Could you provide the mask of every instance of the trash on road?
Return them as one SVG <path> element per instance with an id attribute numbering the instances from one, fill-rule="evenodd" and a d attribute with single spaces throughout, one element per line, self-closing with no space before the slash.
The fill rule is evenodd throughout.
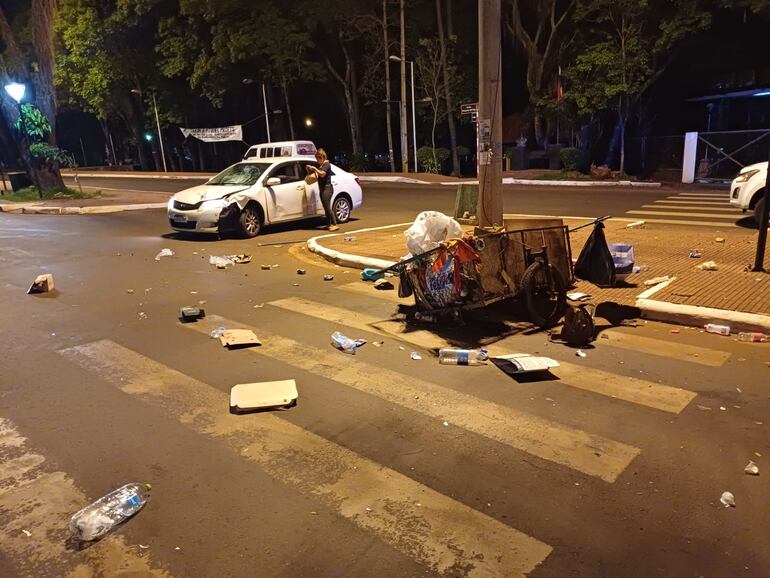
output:
<path id="1" fill-rule="evenodd" d="M 713 261 L 707 261 L 697 266 L 698 269 L 706 271 L 714 271 L 718 270 L 718 265 Z"/>
<path id="2" fill-rule="evenodd" d="M 351 242 L 356 238 L 352 236 L 346 236 L 345 238 L 344 236 L 344 241 L 347 242 Z"/>
<path id="3" fill-rule="evenodd" d="M 704 325 L 704 330 L 709 333 L 717 334 L 725 336 L 729 336 L 731 330 L 730 326 L 709 323 L 709 324 Z"/>
<path id="4" fill-rule="evenodd" d="M 634 266 L 634 249 L 633 245 L 625 243 L 613 243 L 608 245 L 609 250 L 615 267 L 615 275 L 616 281 L 625 281 L 626 277 L 633 272 Z"/>
<path id="5" fill-rule="evenodd" d="M 548 371 L 552 368 L 559 367 L 559 363 L 555 360 L 547 357 L 536 356 L 524 353 L 519 353 L 515 354 L 509 354 L 493 356 L 490 359 L 495 365 L 506 373 L 515 374 L 534 372 Z"/>
<path id="6" fill-rule="evenodd" d="M 393 290 L 394 288 L 393 283 L 386 279 L 382 278 L 377 280 L 374 284 L 374 288 L 380 290 Z"/>
<path id="7" fill-rule="evenodd" d="M 195 322 L 200 319 L 205 317 L 205 312 L 202 308 L 195 306 L 184 306 L 180 308 L 180 320 L 184 323 Z"/>
<path id="8" fill-rule="evenodd" d="M 577 307 L 568 307 L 565 313 L 563 326 L 558 337 L 573 347 L 580 347 L 588 345 L 594 340 L 595 330 L 595 325 L 593 315 L 585 304 Z"/>
<path id="9" fill-rule="evenodd" d="M 587 356 L 587 355 L 582 349 L 578 349 L 576 352 L 576 356 L 583 358 L 586 358 Z"/>
<path id="10" fill-rule="evenodd" d="M 747 465 L 746 465 L 744 469 L 745 474 L 758 476 L 759 474 L 759 469 L 756 463 L 752 460 L 751 459 Z"/>
<path id="11" fill-rule="evenodd" d="M 567 293 L 567 298 L 572 301 L 582 302 L 587 301 L 591 299 L 591 295 L 586 293 L 578 292 Z"/>
<path id="12" fill-rule="evenodd" d="M 365 344 L 366 340 L 362 339 L 352 340 L 338 331 L 334 331 L 331 335 L 330 339 L 333 346 L 346 353 L 355 354 L 357 348 Z"/>
<path id="13" fill-rule="evenodd" d="M 218 339 L 223 335 L 226 330 L 227 329 L 223 326 L 220 327 L 215 329 L 210 332 L 210 337 L 214 339 Z"/>
<path id="14" fill-rule="evenodd" d="M 679 329 L 672 329 L 669 331 L 673 334 L 680 334 L 681 332 L 681 330 Z"/>
<path id="15" fill-rule="evenodd" d="M 237 254 L 233 255 L 229 255 L 225 257 L 230 260 L 236 264 L 245 264 L 250 263 L 252 259 L 251 255 L 247 254 Z"/>
<path id="16" fill-rule="evenodd" d="M 726 507 L 736 507 L 734 496 L 730 491 L 724 491 L 720 498 L 720 502 Z"/>
<path id="17" fill-rule="evenodd" d="M 652 286 L 657 285 L 661 283 L 666 282 L 673 280 L 669 275 L 663 276 L 655 277 L 651 279 L 644 281 L 644 286 Z"/>
<path id="18" fill-rule="evenodd" d="M 138 313 L 138 319 L 140 320 L 144 320 L 148 318 L 147 314 L 144 312 L 142 311 Z"/>
<path id="19" fill-rule="evenodd" d="M 739 332 L 738 337 L 739 341 L 748 342 L 770 342 L 770 335 L 765 334 L 760 332 Z"/>
<path id="20" fill-rule="evenodd" d="M 410 358 L 413 360 L 422 360 L 422 356 L 418 354 L 419 353 L 413 351 L 412 353 L 411 351 Z"/>
<path id="21" fill-rule="evenodd" d="M 252 330 L 244 329 L 225 329 L 219 337 L 221 344 L 229 349 L 242 348 L 261 345 L 261 343 L 256 335 Z"/>
<path id="22" fill-rule="evenodd" d="M 209 261 L 210 264 L 215 266 L 218 269 L 224 269 L 229 266 L 233 265 L 233 262 L 227 258 L 223 256 L 217 256 L 211 255 Z"/>
<path id="23" fill-rule="evenodd" d="M 432 314 L 420 312 L 419 311 L 415 313 L 415 320 L 421 321 L 429 323 L 434 323 L 436 320 L 436 316 Z"/>
<path id="24" fill-rule="evenodd" d="M 721 237 L 716 237 L 715 240 L 715 242 L 719 243 L 723 243 L 725 242 L 725 238 Z"/>
<path id="25" fill-rule="evenodd" d="M 376 341 L 371 343 L 373 344 L 372 345 L 376 347 L 382 347 L 384 343 L 384 341 Z"/>
<path id="26" fill-rule="evenodd" d="M 408 250 L 413 255 L 419 255 L 438 247 L 439 243 L 450 238 L 461 238 L 463 234 L 463 229 L 457 221 L 439 212 L 433 211 L 426 211 L 417 215 L 415 221 L 404 233 Z"/>
<path id="27" fill-rule="evenodd" d="M 20 530 L 26 535 L 24 536 L 30 537 L 32 535 L 31 532 L 25 529 Z"/>
<path id="28" fill-rule="evenodd" d="M 297 274 L 300 275 L 304 275 L 306 274 L 306 270 L 304 269 L 298 268 L 296 271 Z"/>
<path id="29" fill-rule="evenodd" d="M 361 279 L 364 281 L 375 281 L 385 276 L 384 271 L 372 268 L 364 268 L 361 273 Z"/>
<path id="30" fill-rule="evenodd" d="M 37 276 L 29 288 L 26 294 L 35 294 L 49 292 L 55 289 L 53 275 L 49 273 L 46 274 L 42 274 Z"/>
<path id="31" fill-rule="evenodd" d="M 334 280 L 334 275 L 332 274 L 326 274 L 323 276 L 323 280 L 326 281 L 330 281 Z"/>
<path id="32" fill-rule="evenodd" d="M 230 403 L 231 410 L 237 413 L 258 409 L 279 407 L 288 408 L 296 406 L 298 395 L 295 379 L 257 383 L 238 384 L 231 388 Z"/>
<path id="33" fill-rule="evenodd" d="M 640 220 L 628 224 L 627 226 L 626 224 L 626 228 L 636 228 L 645 225 L 645 221 L 644 220 Z"/>
<path id="34" fill-rule="evenodd" d="M 262 270 L 270 270 L 272 269 L 272 265 L 266 264 L 262 264 L 261 267 Z"/>
<path id="35" fill-rule="evenodd" d="M 700 258 L 702 257 L 702 253 L 700 249 L 692 249 L 689 255 L 690 258 Z"/>
<path id="36" fill-rule="evenodd" d="M 82 509 L 73 515 L 69 523 L 69 529 L 75 537 L 82 541 L 94 541 L 106 535 L 110 530 L 135 514 L 145 505 L 149 497 L 150 484 L 130 483 L 117 489 Z"/>
<path id="37" fill-rule="evenodd" d="M 483 365 L 488 359 L 488 351 L 485 349 L 471 349 L 449 348 L 442 348 L 439 352 L 439 363 L 446 365 Z"/>
<path id="38" fill-rule="evenodd" d="M 129 294 L 134 294 L 134 289 L 130 288 L 128 288 L 126 292 Z"/>
<path id="39" fill-rule="evenodd" d="M 175 255 L 174 254 L 174 253 L 171 249 L 167 248 L 163 248 L 155 257 L 155 261 L 160 261 L 162 257 L 167 257 Z"/>

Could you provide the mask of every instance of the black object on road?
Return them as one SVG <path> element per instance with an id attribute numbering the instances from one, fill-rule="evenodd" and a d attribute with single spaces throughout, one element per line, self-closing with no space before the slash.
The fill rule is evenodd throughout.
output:
<path id="1" fill-rule="evenodd" d="M 589 237 L 578 258 L 574 270 L 575 276 L 579 278 L 593 283 L 599 286 L 614 286 L 616 278 L 615 265 L 604 235 L 604 226 L 601 221 L 597 221 L 594 226 L 594 230 Z"/>

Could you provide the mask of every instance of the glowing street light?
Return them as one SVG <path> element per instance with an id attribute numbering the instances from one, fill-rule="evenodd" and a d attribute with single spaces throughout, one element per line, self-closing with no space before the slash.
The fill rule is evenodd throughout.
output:
<path id="1" fill-rule="evenodd" d="M 4 86 L 6 93 L 13 98 L 19 105 L 23 99 L 26 89 L 26 85 L 19 83 L 13 82 L 8 84 Z"/>
<path id="2" fill-rule="evenodd" d="M 314 125 L 313 120 L 310 118 L 305 118 L 304 122 L 306 127 L 310 128 L 311 127 Z"/>

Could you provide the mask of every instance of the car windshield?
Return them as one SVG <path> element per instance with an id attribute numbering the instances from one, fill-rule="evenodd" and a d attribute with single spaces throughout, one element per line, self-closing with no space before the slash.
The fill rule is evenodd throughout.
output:
<path id="1" fill-rule="evenodd" d="M 254 185 L 260 177 L 271 165 L 270 163 L 239 163 L 229 167 L 211 179 L 207 184 L 212 185 L 242 185 L 247 186 Z"/>

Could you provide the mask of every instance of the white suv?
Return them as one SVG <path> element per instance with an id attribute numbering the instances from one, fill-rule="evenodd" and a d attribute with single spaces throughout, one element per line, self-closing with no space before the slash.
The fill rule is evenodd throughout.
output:
<path id="1" fill-rule="evenodd" d="M 169 201 L 167 211 L 170 226 L 175 230 L 208 233 L 221 233 L 233 230 L 246 237 L 256 237 L 264 225 L 310 218 L 324 214 L 318 191 L 318 183 L 307 184 L 304 179 L 306 175 L 306 166 L 312 159 L 306 156 L 294 156 L 278 158 L 254 158 L 234 164 L 205 183 L 176 193 Z M 332 164 L 331 182 L 333 189 L 332 208 L 339 223 L 348 222 L 352 210 L 362 205 L 362 189 L 356 176 Z"/>
<path id="2" fill-rule="evenodd" d="M 746 212 L 748 210 L 754 210 L 754 220 L 759 224 L 759 219 L 763 209 L 764 200 L 762 198 L 767 177 L 768 167 L 768 161 L 755 164 L 744 167 L 732 182 L 730 190 L 730 203 Z M 766 210 L 770 211 L 770 206 Z"/>

